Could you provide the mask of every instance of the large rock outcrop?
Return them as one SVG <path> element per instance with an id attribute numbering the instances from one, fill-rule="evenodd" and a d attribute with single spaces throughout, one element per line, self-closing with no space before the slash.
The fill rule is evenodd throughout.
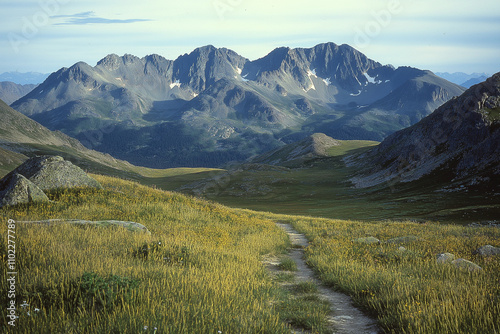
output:
<path id="1" fill-rule="evenodd" d="M 7 178 L 13 174 L 20 174 L 32 182 L 42 190 L 45 191 L 61 188 L 86 187 L 102 188 L 99 182 L 87 175 L 82 169 L 59 156 L 42 156 L 29 159 L 6 176 Z"/>
<path id="2" fill-rule="evenodd" d="M 48 202 L 49 200 L 45 193 L 38 187 L 22 175 L 17 173 L 13 173 L 0 180 L 0 207 L 35 202 Z"/>

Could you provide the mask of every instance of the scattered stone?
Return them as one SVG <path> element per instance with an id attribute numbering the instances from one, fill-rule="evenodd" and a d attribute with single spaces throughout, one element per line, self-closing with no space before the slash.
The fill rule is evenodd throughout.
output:
<path id="1" fill-rule="evenodd" d="M 132 232 L 141 232 L 151 234 L 149 230 L 143 225 L 135 222 L 111 220 L 93 221 L 74 219 L 48 219 L 50 220 L 30 221 L 19 221 L 19 223 L 37 224 L 48 225 L 48 226 L 56 224 L 66 223 L 84 226 L 111 227 L 122 227 L 127 229 Z"/>
<path id="2" fill-rule="evenodd" d="M 470 261 L 460 258 L 451 262 L 451 264 L 455 265 L 456 267 L 461 269 L 465 269 L 469 271 L 478 271 L 482 270 L 482 268 L 474 263 Z"/>
<path id="3" fill-rule="evenodd" d="M 479 248 L 475 251 L 474 250 L 473 254 L 483 256 L 491 256 L 500 255 L 500 248 L 489 245 L 486 245 Z"/>
<path id="4" fill-rule="evenodd" d="M 474 222 L 468 225 L 468 226 L 473 227 L 493 227 L 500 228 L 500 222 L 496 220 L 487 220 L 489 221 Z"/>
<path id="5" fill-rule="evenodd" d="M 455 255 L 450 253 L 440 253 L 442 254 L 438 254 L 437 257 L 436 262 L 440 264 L 447 263 L 451 263 L 454 259 L 455 261 Z"/>
<path id="6" fill-rule="evenodd" d="M 386 243 L 393 244 L 397 244 L 414 242 L 419 240 L 421 239 L 416 236 L 414 236 L 410 235 L 410 236 L 399 237 L 390 239 L 386 241 Z"/>
<path id="7" fill-rule="evenodd" d="M 44 191 L 61 188 L 84 187 L 102 188 L 99 182 L 90 177 L 80 168 L 65 160 L 59 156 L 40 156 L 29 159 L 6 176 L 17 173 L 22 175 L 28 179 Z"/>
<path id="8" fill-rule="evenodd" d="M 1 180 L 0 181 L 0 207 L 35 202 L 48 202 L 49 199 L 42 190 L 22 175 L 15 173 L 8 175 Z"/>
<path id="9" fill-rule="evenodd" d="M 364 238 L 359 238 L 354 240 L 355 243 L 372 244 L 376 243 L 380 243 L 380 240 L 374 237 L 362 237 Z"/>

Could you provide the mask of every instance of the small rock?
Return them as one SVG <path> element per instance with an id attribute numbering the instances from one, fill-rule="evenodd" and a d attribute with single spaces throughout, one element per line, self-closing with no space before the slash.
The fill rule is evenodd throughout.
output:
<path id="1" fill-rule="evenodd" d="M 388 243 L 392 243 L 394 244 L 415 242 L 421 239 L 416 236 L 414 236 L 410 235 L 410 236 L 399 237 L 390 239 L 385 242 Z"/>
<path id="2" fill-rule="evenodd" d="M 437 257 L 436 262 L 440 264 L 445 263 L 451 263 L 454 259 L 455 261 L 455 255 L 454 255 L 450 253 L 440 253 L 442 254 L 438 254 Z"/>
<path id="3" fill-rule="evenodd" d="M 42 190 L 22 175 L 15 173 L 8 175 L 1 180 L 0 181 L 0 207 L 20 204 L 34 202 L 48 202 L 49 199 Z"/>
<path id="4" fill-rule="evenodd" d="M 148 234 L 152 233 L 143 225 L 139 223 L 128 221 L 107 220 L 99 221 L 92 221 L 77 219 L 48 219 L 50 220 L 30 221 L 19 221 L 18 223 L 36 224 L 47 225 L 49 226 L 54 224 L 58 224 L 65 223 L 84 226 L 112 227 L 122 227 L 132 232 L 142 232 Z"/>
<path id="5" fill-rule="evenodd" d="M 406 248 L 402 246 L 401 246 L 397 249 L 402 252 L 406 251 Z"/>
<path id="6" fill-rule="evenodd" d="M 470 261 L 460 258 L 450 262 L 458 268 L 463 269 L 465 269 L 469 271 L 478 271 L 482 270 L 482 268 L 474 263 Z"/>
<path id="7" fill-rule="evenodd" d="M 475 251 L 472 253 L 482 256 L 491 256 L 500 255 L 500 248 L 489 245 L 486 245 L 479 248 Z"/>
<path id="8" fill-rule="evenodd" d="M 369 244 L 380 243 L 380 240 L 374 237 L 362 237 L 364 238 L 359 238 L 354 240 L 354 242 L 359 243 Z"/>

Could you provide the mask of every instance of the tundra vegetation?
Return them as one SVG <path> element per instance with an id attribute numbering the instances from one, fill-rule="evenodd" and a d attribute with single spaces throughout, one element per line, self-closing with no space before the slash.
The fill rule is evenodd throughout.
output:
<path id="1" fill-rule="evenodd" d="M 473 254 L 476 249 L 485 245 L 500 246 L 500 229 L 493 227 L 474 227 L 404 222 L 364 222 L 281 215 L 229 208 L 222 205 L 105 176 L 93 175 L 104 189 L 81 188 L 48 191 L 50 202 L 25 204 L 1 208 L 0 213 L 5 219 L 20 221 L 55 219 L 111 220 L 132 221 L 145 225 L 151 233 L 132 232 L 124 228 L 62 224 L 47 225 L 23 223 L 16 224 L 16 266 L 19 273 L 16 294 L 19 318 L 14 329 L 7 325 L 7 318 L 2 314 L 0 326 L 2 332 L 31 333 L 95 333 L 291 333 L 292 326 L 318 333 L 325 332 L 328 314 L 316 298 L 300 294 L 313 292 L 309 286 L 293 285 L 288 292 L 281 282 L 293 280 L 293 274 L 270 275 L 262 263 L 263 255 L 281 256 L 290 245 L 286 234 L 275 225 L 276 221 L 291 223 L 310 240 L 310 245 L 306 250 L 307 260 L 324 283 L 352 296 L 357 305 L 377 318 L 382 329 L 390 333 L 492 333 L 499 332 L 500 304 L 500 256 L 482 256 Z M 436 255 L 446 252 L 474 262 L 483 269 L 474 271 L 458 268 L 449 263 L 437 264 Z M 0 252 L 5 261 L 7 225 L 0 224 L 2 238 Z M 378 238 L 380 243 L 361 243 L 354 240 L 368 237 Z M 2 291 L 7 291 L 7 283 L 2 277 L 0 284 Z M 8 296 L 0 295 L 0 302 L 6 306 Z M 7 269 L 3 266 L 1 273 L 5 279 Z M 284 269 L 290 269 L 284 260 Z"/>

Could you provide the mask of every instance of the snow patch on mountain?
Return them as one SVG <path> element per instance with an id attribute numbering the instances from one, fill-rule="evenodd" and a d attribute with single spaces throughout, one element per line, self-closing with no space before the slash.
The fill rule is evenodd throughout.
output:
<path id="1" fill-rule="evenodd" d="M 308 71 L 308 75 L 309 77 L 313 76 L 317 78 L 316 69 L 313 69 Z"/>
<path id="2" fill-rule="evenodd" d="M 368 81 L 368 83 L 376 84 L 377 83 L 375 79 L 375 77 L 371 77 L 368 73 L 363 73 L 366 78 Z"/>
<path id="3" fill-rule="evenodd" d="M 176 82 L 170 84 L 170 88 L 173 89 L 175 87 L 179 87 L 180 89 L 181 84 L 179 80 L 174 81 Z"/>

